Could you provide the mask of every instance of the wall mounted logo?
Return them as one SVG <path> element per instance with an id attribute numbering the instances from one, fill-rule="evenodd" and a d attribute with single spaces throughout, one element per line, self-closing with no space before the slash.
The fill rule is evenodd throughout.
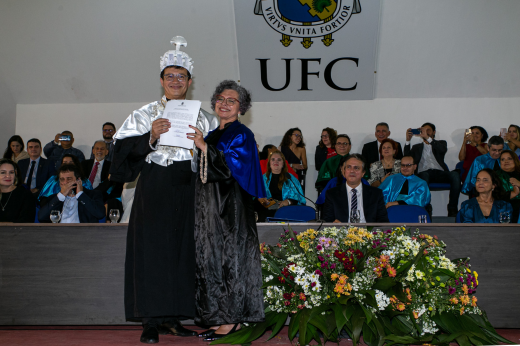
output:
<path id="1" fill-rule="evenodd" d="M 306 48 L 310 48 L 313 43 L 312 38 L 317 38 L 322 37 L 321 41 L 327 47 L 333 43 L 332 34 L 345 26 L 349 20 L 352 14 L 356 14 L 361 12 L 360 0 L 257 0 L 255 5 L 254 12 L 257 15 L 262 15 L 269 26 L 274 30 L 282 34 L 281 42 L 286 48 L 293 42 L 292 37 L 302 38 L 301 44 Z"/>

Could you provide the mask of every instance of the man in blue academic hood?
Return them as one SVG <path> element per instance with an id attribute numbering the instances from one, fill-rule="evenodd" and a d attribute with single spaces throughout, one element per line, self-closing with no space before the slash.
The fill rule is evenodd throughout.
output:
<path id="1" fill-rule="evenodd" d="M 416 165 L 412 156 L 404 156 L 401 160 L 401 174 L 389 175 L 379 187 L 383 192 L 386 208 L 396 205 L 414 205 L 424 207 L 430 203 L 431 199 L 430 191 L 427 183 L 422 179 L 413 174 L 416 168 Z"/>
<path id="2" fill-rule="evenodd" d="M 492 136 L 488 142 L 489 152 L 484 155 L 478 156 L 474 161 L 468 172 L 467 176 L 462 188 L 462 193 L 470 193 L 475 186 L 476 179 L 477 175 L 481 170 L 485 168 L 489 168 L 494 170 L 498 170 L 500 166 L 499 160 L 501 153 L 504 149 L 504 141 L 502 137 L 498 136 Z"/>

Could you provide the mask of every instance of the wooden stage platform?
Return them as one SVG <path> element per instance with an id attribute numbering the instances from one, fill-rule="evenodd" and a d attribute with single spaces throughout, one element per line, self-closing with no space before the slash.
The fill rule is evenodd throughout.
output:
<path id="1" fill-rule="evenodd" d="M 124 325 L 123 289 L 124 265 L 127 224 L 79 224 L 75 225 L 29 224 L 0 224 L 0 325 Z M 480 306 L 487 311 L 491 323 L 497 328 L 520 328 L 520 268 L 518 264 L 520 240 L 520 227 L 515 224 L 410 224 L 411 229 L 420 227 L 422 233 L 436 235 L 447 244 L 447 254 L 448 258 L 471 257 L 472 268 L 478 272 L 480 285 L 477 291 Z M 259 241 L 275 244 L 285 225 L 277 224 L 258 224 Z M 310 228 L 318 229 L 319 224 L 293 224 L 293 230 L 300 231 Z M 373 225 L 383 229 L 399 225 Z M 324 227 L 339 224 L 323 224 Z"/>

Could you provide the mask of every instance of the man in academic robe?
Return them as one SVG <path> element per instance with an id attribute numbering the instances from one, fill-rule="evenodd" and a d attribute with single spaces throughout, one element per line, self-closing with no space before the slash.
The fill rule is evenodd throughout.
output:
<path id="1" fill-rule="evenodd" d="M 375 162 L 380 161 L 382 157 L 379 151 L 380 146 L 382 141 L 390 136 L 391 133 L 389 129 L 389 125 L 385 122 L 381 122 L 376 125 L 375 134 L 376 140 L 365 144 L 362 149 L 362 155 L 365 159 L 367 164 L 368 170 L 370 169 L 370 165 Z M 396 142 L 398 146 L 397 150 L 394 156 L 396 160 L 400 160 L 403 156 L 403 153 L 400 142 Z"/>
<path id="2" fill-rule="evenodd" d="M 503 138 L 499 136 L 492 136 L 488 141 L 489 152 L 487 154 L 479 156 L 474 160 L 469 170 L 462 188 L 462 193 L 471 193 L 471 192 L 475 186 L 476 178 L 478 174 L 482 169 L 486 168 L 490 168 L 497 171 L 500 167 L 500 161 L 499 159 L 501 154 L 504 149 L 505 144 Z"/>
<path id="3" fill-rule="evenodd" d="M 195 314 L 195 254 L 194 231 L 194 189 L 196 165 L 196 151 L 178 147 L 161 145 L 161 134 L 168 132 L 172 124 L 162 115 L 168 100 L 184 100 L 192 82 L 193 60 L 184 52 L 180 50 L 180 45 L 186 45 L 185 39 L 177 35 L 171 42 L 177 49 L 166 52 L 160 59 L 160 82 L 165 94 L 160 100 L 146 105 L 130 114 L 114 137 L 116 141 L 111 169 L 111 180 L 121 182 L 132 182 L 140 175 L 136 188 L 128 229 L 125 269 L 125 310 L 127 320 L 141 320 L 144 328 L 141 337 L 142 343 L 155 343 L 159 341 L 159 334 L 168 333 L 179 336 L 193 336 L 198 334 L 183 327 L 179 321 L 193 318 Z M 196 125 L 205 135 L 218 126 L 218 118 L 200 109 Z"/>
<path id="4" fill-rule="evenodd" d="M 416 165 L 412 156 L 406 156 L 401 159 L 401 173 L 389 176 L 385 180 L 379 187 L 383 192 L 386 208 L 397 205 L 414 205 L 424 207 L 430 203 L 431 199 L 430 191 L 427 183 L 422 179 L 414 175 Z"/>

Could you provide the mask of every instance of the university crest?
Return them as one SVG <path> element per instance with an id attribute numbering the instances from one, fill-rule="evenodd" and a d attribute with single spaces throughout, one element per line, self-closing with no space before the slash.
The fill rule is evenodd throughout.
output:
<path id="1" fill-rule="evenodd" d="M 257 0 L 255 6 L 254 13 L 257 15 L 262 15 L 269 26 L 282 35 L 281 43 L 287 48 L 292 42 L 292 37 L 302 38 L 301 44 L 308 49 L 313 43 L 312 38 L 321 37 L 324 45 L 328 47 L 333 43 L 332 34 L 337 31 L 343 28 L 350 18 L 352 14 L 356 14 L 361 12 L 360 0 Z"/>

